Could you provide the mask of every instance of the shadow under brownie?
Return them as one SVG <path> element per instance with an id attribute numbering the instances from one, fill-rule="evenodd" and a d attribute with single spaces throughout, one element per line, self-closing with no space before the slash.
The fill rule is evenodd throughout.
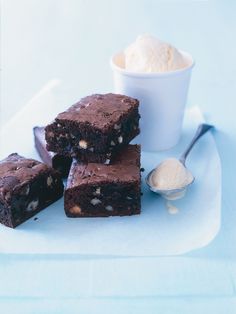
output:
<path id="1" fill-rule="evenodd" d="M 89 96 L 84 98 L 64 112 L 59 114 L 54 121 L 45 128 L 45 135 L 47 143 L 47 149 L 58 154 L 75 158 L 83 162 L 88 162 L 109 163 L 111 159 L 139 133 L 139 114 L 138 110 L 139 104 L 138 100 L 127 96 L 109 93 L 104 95 L 98 94 Z"/>
<path id="2" fill-rule="evenodd" d="M 68 217 L 96 217 L 119 216 L 140 214 L 141 206 L 140 202 L 141 188 L 140 165 L 140 145 L 129 145 L 119 152 L 111 164 L 107 165 L 95 163 L 82 164 L 74 160 L 71 167 L 64 195 L 64 202 L 65 212 Z"/>
<path id="3" fill-rule="evenodd" d="M 33 128 L 35 146 L 39 155 L 44 163 L 48 164 L 48 165 L 61 173 L 62 177 L 67 177 L 69 173 L 70 167 L 72 162 L 72 158 L 54 153 L 47 150 L 46 148 L 45 131 L 44 127 L 39 127 L 37 126 Z"/>

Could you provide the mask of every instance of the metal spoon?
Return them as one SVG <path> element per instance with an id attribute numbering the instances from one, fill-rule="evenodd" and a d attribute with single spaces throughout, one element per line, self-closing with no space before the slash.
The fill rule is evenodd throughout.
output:
<path id="1" fill-rule="evenodd" d="M 146 183 L 150 189 L 152 191 L 161 195 L 165 198 L 171 200 L 177 199 L 181 197 L 185 194 L 187 188 L 193 183 L 195 179 L 193 175 L 192 177 L 193 177 L 192 181 L 183 187 L 176 189 L 161 190 L 151 185 L 151 183 L 150 179 L 152 174 L 158 167 L 158 166 L 152 170 L 148 174 L 145 179 Z M 205 124 L 200 124 L 192 140 L 187 148 L 184 152 L 179 159 L 179 160 L 183 165 L 187 170 L 187 168 L 185 165 L 186 159 L 189 153 L 195 144 L 199 139 L 200 137 L 206 133 L 206 132 L 214 127 L 213 125 Z"/>

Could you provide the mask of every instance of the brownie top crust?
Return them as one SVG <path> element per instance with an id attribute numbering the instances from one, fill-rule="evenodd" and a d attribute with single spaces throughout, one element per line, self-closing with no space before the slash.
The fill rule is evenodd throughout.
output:
<path id="1" fill-rule="evenodd" d="M 140 176 L 140 145 L 129 145 L 122 150 L 122 151 L 118 153 L 116 157 L 110 165 L 95 163 L 82 164 L 75 161 L 73 162 L 69 176 L 68 181 L 67 187 L 69 188 L 83 184 L 94 184 L 102 182 L 129 182 L 138 180 Z"/>
<path id="2" fill-rule="evenodd" d="M 32 159 L 27 159 L 21 156 L 16 153 L 13 153 L 6 158 L 0 162 L 0 198 L 2 197 L 4 198 L 5 193 L 16 189 L 26 182 L 30 181 L 32 179 L 40 173 L 49 170 L 48 166 L 42 163 Z"/>
<path id="3" fill-rule="evenodd" d="M 108 93 L 110 94 L 96 94 L 83 98 L 78 102 L 70 107 L 67 111 L 61 113 L 56 117 L 55 121 L 67 120 L 76 122 L 81 123 L 87 123 L 91 124 L 96 128 L 102 130 L 118 122 L 121 118 L 134 110 L 138 110 L 139 102 L 138 100 L 127 96 L 116 94 Z"/>

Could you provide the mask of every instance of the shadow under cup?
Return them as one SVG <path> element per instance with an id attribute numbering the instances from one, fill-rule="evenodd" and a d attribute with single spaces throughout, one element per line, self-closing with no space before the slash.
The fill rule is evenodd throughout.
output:
<path id="1" fill-rule="evenodd" d="M 141 143 L 143 151 L 158 151 L 170 149 L 178 143 L 181 133 L 184 113 L 192 70 L 194 63 L 193 58 L 187 52 L 181 51 L 187 63 L 186 67 L 178 70 L 161 73 L 138 73 L 125 71 L 124 56 L 123 52 L 113 55 L 110 62 L 113 71 L 114 87 L 116 93 L 122 94 L 136 98 L 140 101 L 140 112 L 141 118 L 140 123 L 141 133 L 134 142 Z"/>

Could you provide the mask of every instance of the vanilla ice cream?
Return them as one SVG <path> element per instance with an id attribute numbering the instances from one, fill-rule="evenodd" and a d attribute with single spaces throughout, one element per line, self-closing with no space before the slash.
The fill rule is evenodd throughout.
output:
<path id="1" fill-rule="evenodd" d="M 159 165 L 153 172 L 150 178 L 150 182 L 153 187 L 160 190 L 165 190 L 180 189 L 184 187 L 193 181 L 193 176 L 191 173 L 178 159 L 174 158 L 168 158 Z"/>
<path id="2" fill-rule="evenodd" d="M 155 72 L 165 72 L 172 71 L 187 67 L 189 65 L 188 62 L 181 53 L 181 52 L 169 44 L 162 41 L 150 35 L 142 35 L 137 37 L 136 41 L 126 48 L 124 52 L 124 57 L 125 69 L 132 72 Z"/>

